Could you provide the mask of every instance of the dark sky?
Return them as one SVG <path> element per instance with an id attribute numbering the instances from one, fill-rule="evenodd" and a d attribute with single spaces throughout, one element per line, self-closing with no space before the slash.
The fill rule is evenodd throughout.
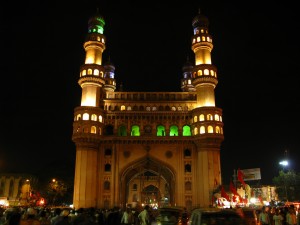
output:
<path id="1" fill-rule="evenodd" d="M 194 61 L 194 55 L 191 49 L 192 21 L 200 8 L 202 13 L 207 16 L 210 22 L 209 30 L 213 38 L 212 62 L 218 69 L 219 84 L 216 89 L 216 105 L 223 109 L 223 116 L 225 140 L 221 148 L 221 160 L 223 183 L 228 183 L 235 169 L 261 168 L 262 183 L 267 184 L 277 175 L 280 168 L 278 164 L 287 148 L 291 163 L 290 168 L 299 171 L 300 130 L 299 113 L 300 106 L 299 79 L 300 72 L 299 67 L 299 15 L 296 2 L 292 4 L 286 1 L 264 5 L 254 1 L 236 4 L 226 1 L 191 1 L 178 3 L 156 3 L 156 1 L 123 1 L 112 3 L 112 1 L 27 1 L 22 3 L 8 2 L 6 7 L 0 7 L 1 88 L 0 117 L 0 172 L 25 172 L 40 173 L 45 169 L 59 168 L 63 166 L 73 176 L 75 160 L 75 146 L 71 140 L 73 116 L 73 109 L 80 105 L 81 89 L 77 83 L 79 76 L 79 68 L 84 62 L 85 54 L 83 44 L 87 29 L 88 18 L 99 9 L 106 22 L 104 30 L 107 40 L 107 48 L 103 54 L 104 62 L 110 57 L 116 68 L 115 72 L 117 84 L 123 83 L 124 91 L 180 91 L 180 80 L 182 76 L 182 67 L 188 57 Z"/>

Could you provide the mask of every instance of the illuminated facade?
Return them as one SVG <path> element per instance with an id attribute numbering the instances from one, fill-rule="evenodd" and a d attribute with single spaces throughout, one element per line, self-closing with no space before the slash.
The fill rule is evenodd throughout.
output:
<path id="1" fill-rule="evenodd" d="M 85 62 L 80 69 L 80 76 L 78 82 L 82 89 L 81 105 L 75 108 L 74 112 L 73 133 L 72 139 L 76 146 L 76 163 L 73 201 L 75 208 L 84 208 L 91 207 L 102 208 L 123 207 L 127 204 L 149 204 L 185 206 L 189 209 L 195 206 L 207 206 L 211 205 L 212 194 L 217 185 L 221 183 L 220 146 L 224 138 L 223 133 L 222 110 L 215 106 L 215 97 L 214 90 L 218 82 L 217 77 L 217 68 L 212 64 L 211 53 L 213 47 L 212 38 L 208 31 L 209 20 L 199 12 L 192 21 L 193 33 L 191 47 L 195 55 L 195 64 L 188 62 L 183 66 L 183 77 L 181 83 L 181 92 L 130 92 L 116 91 L 115 66 L 111 63 L 102 63 L 102 54 L 105 49 L 106 39 L 104 35 L 104 20 L 98 13 L 88 20 L 88 31 L 84 45 L 86 53 Z"/>

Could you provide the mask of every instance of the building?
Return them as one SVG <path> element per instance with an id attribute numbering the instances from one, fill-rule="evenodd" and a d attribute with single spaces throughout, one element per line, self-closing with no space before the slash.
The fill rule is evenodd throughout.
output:
<path id="1" fill-rule="evenodd" d="M 30 199 L 31 201 L 31 197 L 32 185 L 37 183 L 37 178 L 34 176 L 29 174 L 9 173 L 1 173 L 0 175 L 0 205 L 2 205 L 2 201 L 1 200 L 5 200 L 3 202 L 7 202 L 10 206 L 16 206 L 20 205 L 24 206 L 31 204 Z"/>
<path id="2" fill-rule="evenodd" d="M 214 90 L 218 82 L 217 75 L 217 68 L 212 64 L 211 53 L 213 46 L 212 37 L 209 32 L 209 19 L 199 12 L 192 21 L 193 33 L 191 47 L 195 56 L 195 64 L 187 61 L 183 66 L 181 92 L 125 92 L 121 90 L 116 91 L 115 67 L 110 61 L 103 63 L 102 54 L 105 50 L 106 38 L 104 34 L 105 21 L 98 12 L 88 20 L 88 32 L 83 46 L 86 52 L 84 64 L 80 68 L 80 76 L 78 82 L 82 89 L 81 105 L 74 109 L 73 135 L 72 139 L 76 146 L 76 163 L 73 202 L 75 208 L 84 208 L 93 207 L 102 208 L 123 207 L 128 204 L 140 204 L 184 206 L 189 209 L 195 206 L 211 206 L 213 191 L 221 182 L 220 146 L 224 138 L 223 133 L 222 110 L 215 105 L 215 95 Z"/>

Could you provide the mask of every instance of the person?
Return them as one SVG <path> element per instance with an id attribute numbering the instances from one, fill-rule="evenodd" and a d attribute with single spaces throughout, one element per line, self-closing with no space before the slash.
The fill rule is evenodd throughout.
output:
<path id="1" fill-rule="evenodd" d="M 297 217 L 296 215 L 297 221 L 297 225 L 300 225 L 300 208 L 297 208 Z"/>
<path id="2" fill-rule="evenodd" d="M 21 218 L 21 213 L 17 210 L 14 209 L 10 210 L 11 211 L 5 213 L 5 220 L 4 225 L 19 225 Z"/>
<path id="3" fill-rule="evenodd" d="M 54 214 L 49 217 L 51 217 L 50 220 L 51 225 L 54 225 L 57 220 L 60 219 L 60 215 L 62 211 L 62 209 L 60 208 L 54 208 L 53 213 Z"/>
<path id="4" fill-rule="evenodd" d="M 187 209 L 184 207 L 182 215 L 182 223 L 183 225 L 187 225 L 189 217 L 188 214 Z"/>
<path id="5" fill-rule="evenodd" d="M 265 206 L 264 207 L 263 205 L 262 210 L 259 215 L 259 221 L 261 225 L 270 225 L 270 218 Z"/>
<path id="6" fill-rule="evenodd" d="M 133 212 L 132 214 L 131 208 L 127 207 L 125 211 L 123 212 L 121 220 L 121 224 L 129 224 L 127 225 L 131 224 L 130 225 L 134 224 L 134 219 Z"/>
<path id="7" fill-rule="evenodd" d="M 280 212 L 280 211 L 277 207 L 275 210 L 275 214 L 273 216 L 274 225 L 282 225 L 282 223 L 284 219 Z"/>
<path id="8" fill-rule="evenodd" d="M 140 225 L 150 225 L 150 221 L 149 210 L 150 209 L 149 205 L 147 205 L 145 206 L 143 211 L 139 213 L 138 217 L 140 222 Z"/>
<path id="9" fill-rule="evenodd" d="M 288 212 L 286 214 L 286 224 L 289 225 L 295 225 L 297 224 L 297 220 L 295 211 L 294 207 L 289 207 Z"/>
<path id="10" fill-rule="evenodd" d="M 62 211 L 59 218 L 54 222 L 54 225 L 71 225 L 69 217 L 70 211 L 69 209 L 66 209 L 62 210 Z"/>
<path id="11" fill-rule="evenodd" d="M 24 218 L 20 220 L 20 221 L 19 225 L 41 225 L 41 223 L 37 218 L 37 210 L 33 208 L 28 208 L 26 212 L 26 214 Z"/>
<path id="12" fill-rule="evenodd" d="M 44 209 L 45 210 L 41 210 L 39 214 L 39 220 L 41 224 L 42 225 L 51 225 L 51 223 L 49 217 L 48 215 L 47 217 L 47 211 Z"/>

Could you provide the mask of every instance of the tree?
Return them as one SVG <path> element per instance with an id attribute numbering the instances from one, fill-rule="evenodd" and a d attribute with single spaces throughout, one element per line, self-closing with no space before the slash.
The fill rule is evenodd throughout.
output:
<path id="1" fill-rule="evenodd" d="M 300 174 L 292 170 L 285 172 L 281 169 L 278 176 L 273 178 L 273 183 L 276 187 L 276 193 L 278 194 L 278 198 L 282 200 L 289 201 L 299 201 L 300 199 Z"/>
<path id="2" fill-rule="evenodd" d="M 54 205 L 58 204 L 59 205 L 63 204 L 62 200 L 64 196 L 67 192 L 68 188 L 66 184 L 63 181 L 59 180 L 53 179 L 52 180 L 49 184 L 47 192 L 49 199 L 51 204 Z"/>

